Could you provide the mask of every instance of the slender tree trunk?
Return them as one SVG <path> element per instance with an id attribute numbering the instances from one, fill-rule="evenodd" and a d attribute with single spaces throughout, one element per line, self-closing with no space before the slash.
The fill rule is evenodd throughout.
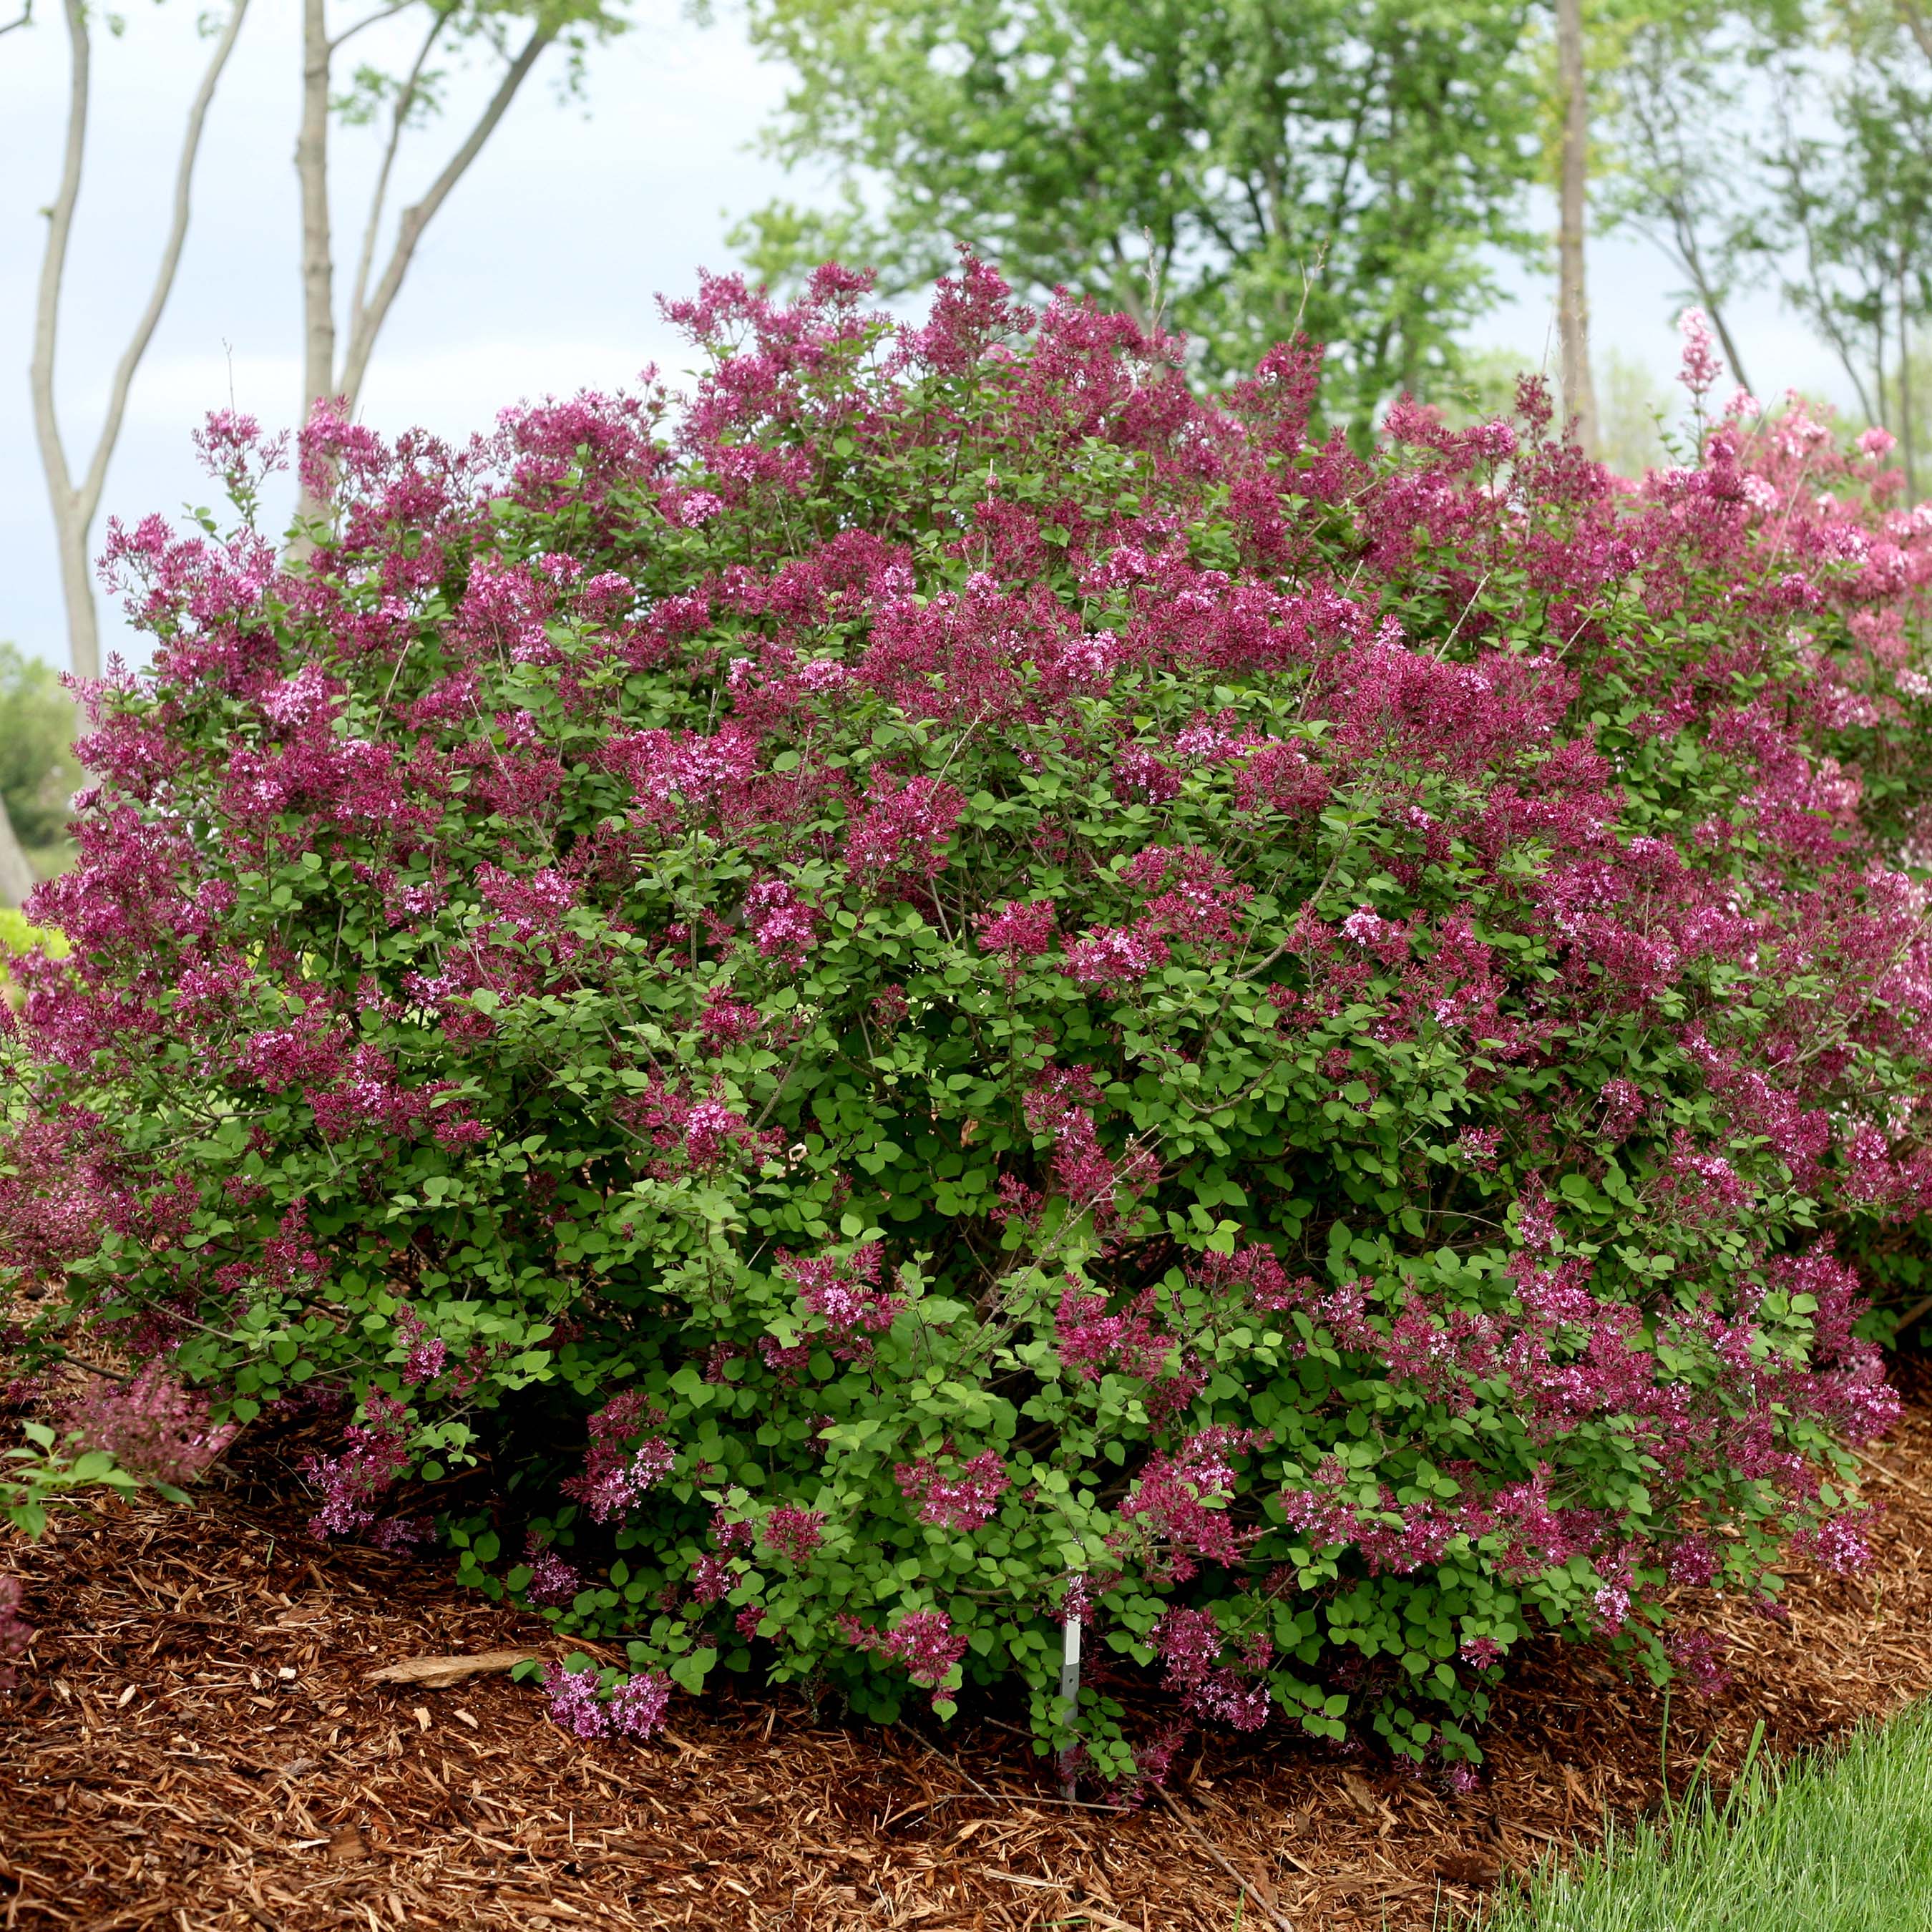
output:
<path id="1" fill-rule="evenodd" d="M 294 158 L 299 183 L 302 239 L 302 267 L 304 338 L 302 391 L 297 422 L 305 424 L 316 402 L 332 398 L 336 392 L 336 346 L 328 168 L 328 87 L 332 50 L 327 33 L 325 0 L 303 0 L 302 111 Z M 320 508 L 304 491 L 298 511 L 298 518 L 314 517 Z"/>
<path id="2" fill-rule="evenodd" d="M 351 332 L 336 388 L 352 409 L 359 395 L 376 338 L 401 286 L 422 235 L 496 128 L 530 72 L 556 35 L 556 26 L 539 21 L 517 56 L 506 67 L 492 96 L 466 136 L 419 201 L 401 210 L 396 239 L 385 269 L 366 302 L 351 319 Z"/>
<path id="3" fill-rule="evenodd" d="M 1566 413 L 1575 419 L 1579 440 L 1586 453 L 1594 454 L 1598 443 L 1598 419 L 1588 353 L 1585 247 L 1588 125 L 1581 0 L 1556 0 L 1558 67 L 1564 112 L 1561 146 L 1558 249 L 1558 326 L 1562 392 Z"/>
<path id="4" fill-rule="evenodd" d="M 92 45 L 83 0 L 64 0 L 70 47 L 70 100 L 62 179 L 48 214 L 49 229 L 38 296 L 29 376 L 38 443 L 47 482 L 69 631 L 70 668 L 78 678 L 91 680 L 100 675 L 98 617 L 88 562 L 92 532 L 134 380 L 169 299 L 182 255 L 190 218 L 193 176 L 208 109 L 245 15 L 248 0 L 232 0 L 227 20 L 192 104 L 176 170 L 170 220 L 148 302 L 112 374 L 100 429 L 82 475 L 76 481 L 60 427 L 55 393 L 55 372 L 64 270 L 80 186 L 89 103 Z"/>
<path id="5" fill-rule="evenodd" d="M 79 506 L 71 498 L 55 507 L 56 546 L 69 632 L 70 669 L 76 679 L 90 682 L 100 676 L 98 612 L 90 564 L 91 519 L 83 521 Z"/>
<path id="6" fill-rule="evenodd" d="M 356 406 L 376 341 L 413 260 L 422 235 L 494 132 L 531 70 L 557 34 L 560 23 L 538 16 L 524 47 L 509 62 L 477 120 L 419 201 L 402 209 L 391 255 L 372 289 L 369 281 L 392 164 L 419 83 L 422 67 L 442 25 L 436 22 L 397 104 L 390 141 L 372 200 L 356 280 L 352 307 L 338 367 L 338 333 L 334 306 L 328 148 L 328 82 L 334 47 L 327 34 L 325 0 L 304 0 L 303 106 L 296 159 L 301 193 L 304 336 L 302 421 L 319 400 L 340 399 L 351 413 Z M 298 532 L 289 546 L 291 557 L 299 561 L 311 547 L 302 527 L 320 517 L 323 507 L 304 490 L 298 507 Z"/>
<path id="7" fill-rule="evenodd" d="M 90 99 L 91 38 L 81 0 L 67 0 L 65 13 L 70 43 L 70 88 L 62 175 L 54 200 L 46 212 L 49 226 L 38 292 L 29 376 L 37 436 L 55 526 L 69 627 L 70 663 L 76 676 L 98 676 L 98 650 L 92 587 L 86 568 L 86 528 L 77 525 L 80 507 L 61 434 L 55 402 L 54 380 L 61 289 L 81 182 Z"/>
<path id="8" fill-rule="evenodd" d="M 1913 406 L 1911 384 L 1910 352 L 1906 280 L 1902 262 L 1898 281 L 1901 454 L 1908 500 L 1916 500 Z"/>

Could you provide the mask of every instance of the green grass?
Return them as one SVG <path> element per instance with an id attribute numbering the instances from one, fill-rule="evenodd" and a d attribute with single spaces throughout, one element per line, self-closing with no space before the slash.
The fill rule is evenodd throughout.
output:
<path id="1" fill-rule="evenodd" d="M 1840 1751 L 1800 1760 L 1780 1773 L 1754 1763 L 1724 1804 L 1700 1797 L 1673 1804 L 1670 1815 L 1624 1834 L 1570 1871 L 1548 1867 L 1516 1898 L 1502 1900 L 1481 1922 L 1482 1932 L 1932 1932 L 1932 1706 L 1919 1706 L 1881 1728 L 1857 1732 Z"/>

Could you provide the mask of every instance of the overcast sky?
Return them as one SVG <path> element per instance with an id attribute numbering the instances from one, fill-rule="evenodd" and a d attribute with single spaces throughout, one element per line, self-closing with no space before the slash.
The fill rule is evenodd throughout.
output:
<path id="1" fill-rule="evenodd" d="M 637 0 L 638 29 L 593 56 L 582 103 L 560 103 L 554 83 L 535 76 L 427 236 L 380 343 L 363 398 L 364 418 L 384 430 L 419 422 L 447 434 L 487 425 L 499 408 L 526 396 L 626 383 L 648 362 L 677 371 L 682 346 L 658 318 L 656 294 L 688 291 L 698 268 L 733 266 L 724 236 L 733 221 L 778 193 L 811 196 L 754 152 L 754 136 L 782 97 L 785 76 L 757 61 L 728 2 L 710 28 L 690 24 L 674 0 Z M 292 418 L 298 391 L 298 205 L 292 154 L 299 75 L 296 0 L 255 0 L 209 118 L 197 180 L 194 218 L 175 293 L 141 370 L 108 482 L 103 513 L 130 518 L 206 496 L 187 436 L 207 409 L 233 403 L 278 427 Z M 126 34 L 98 40 L 92 136 L 64 296 L 58 393 L 71 464 L 86 466 L 110 371 L 149 287 L 182 123 L 209 48 L 195 37 L 192 0 L 125 0 Z M 0 36 L 0 636 L 57 662 L 65 657 L 64 626 L 26 376 L 45 223 L 38 212 L 55 192 L 68 84 L 67 43 L 56 7 L 32 29 Z M 1594 338 L 1666 377 L 1676 362 L 1668 266 L 1641 244 L 1613 237 L 1592 245 Z M 1834 394 L 1834 368 L 1768 294 L 1740 307 L 1734 321 L 1755 380 L 1772 393 L 1790 383 Z M 1540 279 L 1510 268 L 1511 304 L 1480 324 L 1475 340 L 1553 367 L 1550 295 Z M 335 136 L 338 282 L 345 278 L 376 136 L 349 130 Z M 419 136 L 409 190 L 433 172 L 448 133 Z M 104 606 L 104 643 L 139 654 L 137 643 Z"/>

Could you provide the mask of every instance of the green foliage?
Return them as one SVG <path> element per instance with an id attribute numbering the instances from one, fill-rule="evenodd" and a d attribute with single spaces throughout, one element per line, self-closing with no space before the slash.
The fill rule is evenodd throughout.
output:
<path id="1" fill-rule="evenodd" d="M 924 284 L 966 243 L 1036 296 L 1060 284 L 1148 320 L 1156 310 L 1189 334 L 1202 370 L 1214 377 L 1242 369 L 1300 326 L 1330 346 L 1324 404 L 1334 418 L 1364 428 L 1377 405 L 1402 388 L 1437 397 L 1454 386 L 1460 333 L 1496 297 L 1485 250 L 1532 249 L 1521 224 L 1522 191 L 1536 169 L 1534 80 L 1522 51 L 1527 7 L 1513 0 L 1326 0 L 1292 7 L 1238 0 L 755 0 L 754 40 L 799 73 L 771 146 L 789 162 L 831 162 L 847 182 L 844 212 L 829 218 L 782 204 L 753 218 L 737 236 L 758 272 L 784 281 L 829 257 L 875 264 L 896 290 Z"/>
<path id="2" fill-rule="evenodd" d="M 1899 35 L 1866 47 L 1844 72 L 1824 80 L 1810 64 L 1790 58 L 1778 65 L 1774 136 L 1767 152 L 1776 194 L 1760 245 L 1782 254 L 1784 297 L 1836 351 L 1868 418 L 1888 416 L 1886 374 L 1899 334 L 1932 312 L 1932 68 L 1918 48 Z"/>
<path id="3" fill-rule="evenodd" d="M 26 657 L 13 645 L 0 642 L 0 794 L 20 842 L 46 867 L 62 848 L 71 795 L 81 783 L 81 770 L 72 748 L 79 717 L 74 702 L 62 687 L 58 673 L 39 660 Z"/>
<path id="4" fill-rule="evenodd" d="M 44 1532 L 50 1506 L 60 1502 L 72 1501 L 79 1492 L 105 1491 L 130 1493 L 141 1486 L 137 1478 L 117 1465 L 113 1456 L 104 1450 L 86 1448 L 45 1424 L 30 1420 L 22 1426 L 24 1442 L 0 1452 L 0 1519 L 30 1536 L 37 1538 Z M 180 1490 L 159 1485 L 173 1500 L 186 1500 Z"/>
<path id="5" fill-rule="evenodd" d="M 532 32 L 549 34 L 565 53 L 564 89 L 573 94 L 580 90 L 589 50 L 628 29 L 626 0 L 402 0 L 382 12 L 407 14 L 420 34 L 419 49 L 407 71 L 397 72 L 366 61 L 355 66 L 346 86 L 331 97 L 330 110 L 347 126 L 364 128 L 386 122 L 394 142 L 439 118 L 446 109 L 452 77 L 450 69 L 430 64 L 439 54 L 492 68 L 511 62 Z"/>

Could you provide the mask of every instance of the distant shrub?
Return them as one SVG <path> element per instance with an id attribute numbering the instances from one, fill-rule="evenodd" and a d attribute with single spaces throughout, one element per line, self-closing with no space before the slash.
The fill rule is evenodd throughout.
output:
<path id="1" fill-rule="evenodd" d="M 56 869 L 67 856 L 64 828 L 73 794 L 82 781 L 80 768 L 71 748 L 79 718 L 73 698 L 62 688 L 59 674 L 50 665 L 23 656 L 14 645 L 0 641 L 0 794 L 20 841 L 38 861 L 42 873 Z"/>
<path id="2" fill-rule="evenodd" d="M 630 1647 L 636 1690 L 574 1678 L 553 1696 L 574 1730 L 639 1731 L 718 1668 L 832 1688 L 872 1718 L 973 1684 L 1027 1686 L 1039 1736 L 1116 1777 L 1137 1769 L 1105 1670 L 1075 1719 L 1054 1698 L 1063 1614 L 1087 1616 L 1102 1660 L 1160 1667 L 1190 1717 L 1337 1736 L 1359 1715 L 1403 1754 L 1465 1756 L 1505 1653 L 1535 1625 L 1612 1635 L 1658 1666 L 1700 1586 L 1761 1589 L 1794 1548 L 1844 1564 L 1861 1553 L 1850 1456 L 1895 1410 L 1834 1238 L 1916 1214 L 1932 1184 L 1921 1112 L 1931 1015 L 1922 892 L 1898 863 L 1918 832 L 1930 682 L 1912 662 L 1932 542 L 1874 454 L 1843 455 L 1802 409 L 1702 413 L 1713 372 L 1692 340 L 1700 453 L 1628 488 L 1549 436 L 1549 406 L 1457 433 L 1404 403 L 1372 459 L 1306 434 L 1318 354 L 1286 346 L 1218 404 L 1190 394 L 1173 345 L 1070 304 L 1033 322 L 970 266 L 919 328 L 867 314 L 860 279 L 827 269 L 795 308 L 717 280 L 672 310 L 710 358 L 693 396 L 546 403 L 464 450 L 316 418 L 301 460 L 333 509 L 302 568 L 253 531 L 114 530 L 154 668 L 100 693 L 76 870 L 36 898 L 75 956 L 31 962 L 17 1072 L 33 1103 L 0 1174 L 0 1220 L 16 1272 L 58 1288 L 42 1329 L 80 1322 L 229 1396 L 232 1412 L 344 1408 L 342 1446 L 311 1467 L 324 1532 L 452 1540 L 471 1576 Z M 273 453 L 230 416 L 203 440 L 244 506 Z"/>
<path id="3" fill-rule="evenodd" d="M 51 958 L 65 958 L 70 950 L 64 937 L 57 930 L 34 926 L 22 913 L 12 908 L 0 906 L 0 995 L 16 1006 L 22 995 L 10 970 L 11 962 L 25 954 L 37 951 Z"/>

